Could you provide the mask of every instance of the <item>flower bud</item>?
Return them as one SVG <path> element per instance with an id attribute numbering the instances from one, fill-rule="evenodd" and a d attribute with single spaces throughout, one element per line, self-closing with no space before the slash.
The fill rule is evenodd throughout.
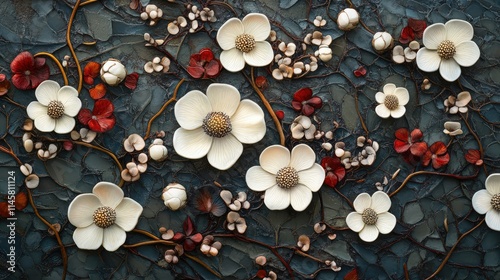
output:
<path id="1" fill-rule="evenodd" d="M 355 28 L 359 22 L 359 13 L 354 9 L 350 8 L 346 8 L 346 9 L 340 11 L 338 15 L 337 20 L 338 27 L 340 30 L 347 31 L 351 30 Z"/>
<path id="2" fill-rule="evenodd" d="M 185 205 L 187 201 L 187 194 L 185 188 L 181 185 L 177 183 L 170 183 L 163 191 L 162 198 L 164 201 L 165 206 L 171 210 L 175 211 L 185 206 Z"/>
<path id="3" fill-rule="evenodd" d="M 318 58 L 324 62 L 325 62 L 329 61 L 332 57 L 332 52 L 331 48 L 327 45 L 320 45 L 318 51 L 315 53 Z"/>
<path id="4" fill-rule="evenodd" d="M 166 146 L 164 146 L 162 141 L 161 140 L 162 143 L 157 143 L 153 142 L 149 147 L 149 154 L 150 158 L 154 160 L 159 162 L 163 161 L 167 158 L 168 152 L 168 150 Z"/>
<path id="5" fill-rule="evenodd" d="M 378 32 L 374 34 L 372 41 L 372 45 L 375 50 L 379 53 L 382 53 L 389 49 L 393 47 L 393 39 L 391 35 L 387 32 Z"/>
<path id="6" fill-rule="evenodd" d="M 125 78 L 127 74 L 127 72 L 125 66 L 118 60 L 112 58 L 110 59 L 109 59 L 103 63 L 100 71 L 101 79 L 107 84 L 111 86 L 115 86 L 122 82 Z"/>

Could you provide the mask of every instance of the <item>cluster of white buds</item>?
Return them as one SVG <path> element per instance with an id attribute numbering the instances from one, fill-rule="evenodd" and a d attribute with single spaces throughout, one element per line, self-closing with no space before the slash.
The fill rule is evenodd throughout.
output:
<path id="1" fill-rule="evenodd" d="M 301 57 L 301 60 L 294 62 L 293 63 L 291 57 L 284 57 L 280 54 L 275 55 L 275 61 L 279 67 L 273 70 L 272 75 L 276 80 L 282 80 L 285 78 L 293 79 L 291 78 L 299 78 L 307 74 L 307 73 L 316 71 L 318 69 L 317 58 L 313 56 Z M 308 59 L 310 60 L 304 63 Z"/>
<path id="2" fill-rule="evenodd" d="M 395 63 L 400 64 L 401 64 L 405 62 L 413 62 L 416 58 L 416 54 L 420 47 L 420 44 L 416 41 L 411 41 L 408 47 L 404 48 L 400 45 L 394 47 L 392 53 L 392 58 Z"/>
<path id="3" fill-rule="evenodd" d="M 327 23 L 327 21 L 320 16 L 318 16 L 320 15 L 316 16 L 313 22 L 313 24 L 317 27 L 322 27 L 326 25 Z"/>
<path id="4" fill-rule="evenodd" d="M 463 134 L 463 130 L 461 128 L 461 124 L 460 122 L 456 122 L 448 121 L 444 123 L 444 128 L 443 132 L 448 135 L 453 136 L 455 136 Z"/>
<path id="5" fill-rule="evenodd" d="M 152 61 L 148 61 L 144 66 L 144 68 L 145 72 L 150 73 L 157 72 L 161 72 L 165 73 L 169 71 L 170 64 L 170 60 L 168 57 L 164 57 L 160 58 L 161 57 L 154 57 Z"/>
<path id="6" fill-rule="evenodd" d="M 381 182 L 377 182 L 375 183 L 375 187 L 376 187 L 378 191 L 382 191 L 384 187 L 385 186 L 387 185 L 389 181 L 387 177 L 388 176 L 384 176 L 383 181 Z"/>
<path id="7" fill-rule="evenodd" d="M 145 46 L 156 46 L 161 45 L 166 41 L 163 39 L 155 39 L 148 33 L 144 33 L 144 39 L 147 43 L 146 42 Z"/>
<path id="8" fill-rule="evenodd" d="M 144 150 L 145 144 L 145 143 L 143 139 L 140 135 L 136 134 L 131 134 L 124 142 L 124 148 L 127 152 L 131 153 L 135 151 L 142 151 L 143 148 Z"/>
<path id="9" fill-rule="evenodd" d="M 325 223 L 321 223 L 319 222 L 315 224 L 313 228 L 316 233 L 319 234 L 326 230 L 326 225 Z"/>
<path id="10" fill-rule="evenodd" d="M 176 183 L 171 183 L 165 187 L 162 194 L 162 198 L 164 201 L 165 206 L 171 210 L 175 211 L 180 209 L 184 207 L 186 205 L 187 201 L 187 195 L 185 187 L 180 184 Z"/>
<path id="11" fill-rule="evenodd" d="M 87 143 L 91 143 L 96 137 L 97 136 L 97 132 L 90 130 L 87 128 L 81 128 L 79 132 L 74 130 L 75 131 L 71 131 L 70 136 L 72 140 L 80 140 Z"/>
<path id="12" fill-rule="evenodd" d="M 179 259 L 179 257 L 183 255 L 184 253 L 183 245 L 177 244 L 174 249 L 169 249 L 165 251 L 165 253 L 164 258 L 166 262 L 170 264 L 170 263 L 174 264 L 178 263 Z"/>
<path id="13" fill-rule="evenodd" d="M 63 58 L 62 65 L 63 67 L 67 67 L 68 65 L 68 63 L 71 58 L 69 55 L 65 55 Z"/>
<path id="14" fill-rule="evenodd" d="M 126 168 L 122 170 L 121 175 L 121 176 L 124 181 L 131 182 L 139 180 L 140 176 L 140 174 L 144 173 L 147 169 L 147 164 L 148 158 L 146 154 L 144 153 L 140 153 L 137 158 L 138 163 L 137 164 L 134 160 L 126 164 Z"/>
<path id="15" fill-rule="evenodd" d="M 152 26 L 156 24 L 162 16 L 163 15 L 163 11 L 155 5 L 151 4 L 148 4 L 140 15 L 141 19 L 145 21 L 148 20 L 150 20 L 149 25 Z"/>
<path id="16" fill-rule="evenodd" d="M 20 166 L 20 170 L 26 177 L 24 181 L 27 188 L 32 189 L 36 188 L 39 184 L 39 177 L 35 174 L 31 173 L 33 172 L 33 169 L 31 165 L 27 163 L 24 164 Z"/>
<path id="17" fill-rule="evenodd" d="M 359 21 L 359 13 L 354 9 L 350 8 L 346 8 L 346 9 L 341 10 L 337 18 L 337 24 L 339 29 L 344 31 L 348 31 L 353 29 L 358 25 Z"/>
<path id="18" fill-rule="evenodd" d="M 47 161 L 47 160 L 55 158 L 57 156 L 58 148 L 55 144 L 52 143 L 48 145 L 49 146 L 45 149 L 41 148 L 43 147 L 37 148 L 38 145 L 35 145 L 35 148 L 38 149 L 37 154 L 38 158 L 43 161 Z M 41 147 L 41 142 L 38 143 Z"/>
<path id="19" fill-rule="evenodd" d="M 310 118 L 304 115 L 299 115 L 298 117 L 294 119 L 293 123 L 291 124 L 290 129 L 292 133 L 292 137 L 297 140 L 304 138 L 308 140 L 312 140 L 315 139 L 316 127 L 312 122 Z"/>
<path id="20" fill-rule="evenodd" d="M 278 46 L 279 50 L 284 53 L 287 57 L 290 57 L 294 55 L 296 50 L 296 46 L 293 42 L 286 44 L 285 42 L 281 42 Z"/>
<path id="21" fill-rule="evenodd" d="M 200 247 L 200 251 L 204 254 L 208 256 L 217 256 L 219 251 L 220 250 L 222 246 L 221 242 L 217 241 L 214 242 L 214 238 L 212 235 L 208 235 L 206 236 L 205 236 Z"/>
<path id="22" fill-rule="evenodd" d="M 149 147 L 149 155 L 152 160 L 160 162 L 163 161 L 167 158 L 168 152 L 168 151 L 167 147 L 163 144 L 163 140 L 156 138 Z"/>
<path id="23" fill-rule="evenodd" d="M 421 85 L 421 89 L 424 90 L 429 90 L 431 87 L 431 83 L 427 78 L 425 79 L 424 79 Z"/>
<path id="24" fill-rule="evenodd" d="M 181 16 L 180 15 L 177 19 L 169 23 L 167 27 L 167 31 L 172 35 L 175 35 L 179 33 L 180 29 L 181 28 L 185 27 L 189 24 L 188 23 L 185 17 Z"/>
<path id="25" fill-rule="evenodd" d="M 357 137 L 357 147 L 362 149 L 357 155 L 353 155 L 350 151 L 345 150 L 345 142 L 337 142 L 334 146 L 335 150 L 334 154 L 339 158 L 346 169 L 350 169 L 352 167 L 356 167 L 361 165 L 368 166 L 372 165 L 376 159 L 376 154 L 379 148 L 378 142 L 367 139 L 363 136 Z"/>
<path id="26" fill-rule="evenodd" d="M 315 52 L 315 56 L 317 57 L 324 62 L 325 62 L 329 61 L 332 57 L 332 51 L 330 47 L 329 46 L 332 42 L 333 38 L 329 35 L 323 36 L 322 32 L 318 31 L 314 31 L 313 33 L 309 33 L 305 36 L 304 41 L 305 44 L 310 45 L 315 45 L 319 47 Z"/>
<path id="27" fill-rule="evenodd" d="M 250 207 L 250 202 L 247 201 L 247 194 L 244 192 L 239 192 L 237 197 L 233 197 L 232 193 L 227 190 L 223 190 L 220 192 L 220 196 L 228 207 L 233 211 L 238 211 L 241 209 L 249 209 Z"/>
<path id="28" fill-rule="evenodd" d="M 238 233 L 242 234 L 246 231 L 247 227 L 246 220 L 242 217 L 241 217 L 239 213 L 234 211 L 230 211 L 227 215 L 226 220 L 226 225 L 227 229 L 231 231 L 235 231 L 235 229 Z"/>
<path id="29" fill-rule="evenodd" d="M 394 41 L 392 35 L 387 32 L 376 32 L 373 37 L 372 42 L 372 46 L 376 52 L 381 53 L 382 53 L 390 49 L 394 46 Z"/>
<path id="30" fill-rule="evenodd" d="M 335 261 L 331 260 L 326 260 L 325 263 L 327 266 L 331 266 L 330 267 L 333 271 L 337 272 L 341 270 L 341 267 L 338 267 Z"/>
<path id="31" fill-rule="evenodd" d="M 471 96 L 469 92 L 467 91 L 463 91 L 458 94 L 457 97 L 451 96 L 450 96 L 444 101 L 444 105 L 446 109 L 446 112 L 449 112 L 450 114 L 465 113 L 469 110 L 468 109 L 467 105 L 471 100 Z"/>
<path id="32" fill-rule="evenodd" d="M 116 86 L 120 83 L 126 78 L 127 72 L 125 67 L 120 61 L 116 59 L 110 58 L 102 64 L 100 71 L 101 80 L 107 84 L 111 86 Z"/>
<path id="33" fill-rule="evenodd" d="M 306 235 L 300 235 L 298 238 L 297 246 L 302 250 L 300 251 L 307 252 L 309 250 L 310 246 L 310 238 Z"/>

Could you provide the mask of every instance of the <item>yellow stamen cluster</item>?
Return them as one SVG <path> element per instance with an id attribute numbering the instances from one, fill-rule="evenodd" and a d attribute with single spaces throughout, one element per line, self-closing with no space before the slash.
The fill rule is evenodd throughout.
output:
<path id="1" fill-rule="evenodd" d="M 440 43 L 437 49 L 437 52 L 439 56 L 443 59 L 449 59 L 453 57 L 456 52 L 456 47 L 455 49 L 454 43 L 449 40 L 445 40 Z"/>
<path id="2" fill-rule="evenodd" d="M 253 36 L 248 34 L 241 34 L 236 37 L 235 44 L 237 49 L 243 52 L 247 53 L 251 51 L 255 48 L 256 44 L 255 40 Z"/>
<path id="3" fill-rule="evenodd" d="M 387 94 L 384 101 L 384 104 L 387 108 L 388 109 L 392 111 L 393 110 L 397 109 L 399 105 L 399 101 L 397 96 L 392 94 Z"/>
<path id="4" fill-rule="evenodd" d="M 101 206 L 94 211 L 93 218 L 94 222 L 97 226 L 102 228 L 106 228 L 114 224 L 116 220 L 116 211 L 113 209 L 109 207 L 105 206 Z"/>
<path id="5" fill-rule="evenodd" d="M 292 167 L 284 167 L 277 172 L 276 178 L 276 182 L 278 186 L 285 189 L 289 189 L 293 187 L 298 184 L 299 180 L 298 172 Z"/>
<path id="6" fill-rule="evenodd" d="M 59 101 L 50 101 L 47 108 L 47 115 L 54 119 L 57 119 L 61 117 L 64 113 L 64 105 Z"/>
<path id="7" fill-rule="evenodd" d="M 362 216 L 362 221 L 367 225 L 375 225 L 377 221 L 378 217 L 376 212 L 372 209 L 371 208 L 367 208 L 363 211 Z"/>
<path id="8" fill-rule="evenodd" d="M 500 211 L 500 194 L 494 194 L 490 202 L 493 208 L 494 209 L 498 211 Z"/>
<path id="9" fill-rule="evenodd" d="M 204 119 L 202 125 L 204 132 L 208 135 L 212 137 L 222 138 L 228 134 L 232 131 L 232 127 L 231 122 L 229 116 L 224 113 L 220 112 L 210 112 Z"/>

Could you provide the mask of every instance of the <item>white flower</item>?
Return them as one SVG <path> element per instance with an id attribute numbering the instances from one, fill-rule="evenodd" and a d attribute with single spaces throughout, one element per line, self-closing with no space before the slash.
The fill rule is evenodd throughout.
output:
<path id="1" fill-rule="evenodd" d="M 34 120 L 34 124 L 37 129 L 43 132 L 49 132 L 54 131 L 59 134 L 69 133 L 75 127 L 75 120 L 73 117 L 77 115 L 81 108 L 82 104 L 78 96 L 78 91 L 74 88 L 70 86 L 64 86 L 61 88 L 57 82 L 51 80 L 47 80 L 43 82 L 36 88 L 35 95 L 38 101 L 34 101 L 29 104 L 27 108 L 27 113 L 30 118 Z"/>
<path id="2" fill-rule="evenodd" d="M 492 229 L 496 231 L 500 231 L 500 173 L 496 173 L 488 176 L 485 182 L 486 189 L 480 190 L 474 194 L 472 199 L 472 203 L 474 210 L 480 214 L 486 214 L 485 219 L 487 226 Z"/>
<path id="3" fill-rule="evenodd" d="M 379 53 L 383 53 L 384 52 L 393 46 L 393 37 L 387 32 L 378 32 L 374 34 L 372 41 L 372 45 L 375 50 Z"/>
<path id="4" fill-rule="evenodd" d="M 111 86 L 115 86 L 122 82 L 126 77 L 127 73 L 125 66 L 118 60 L 111 58 L 104 62 L 100 70 L 100 74 L 102 81 Z"/>
<path id="5" fill-rule="evenodd" d="M 187 201 L 187 196 L 185 187 L 180 184 L 176 183 L 171 183 L 165 187 L 163 191 L 162 198 L 164 201 L 165 206 L 171 210 L 175 211 L 185 206 Z"/>
<path id="6" fill-rule="evenodd" d="M 153 142 L 149 147 L 149 156 L 154 160 L 159 162 L 163 161 L 167 158 L 168 152 L 168 151 L 167 147 L 163 144 L 163 140 L 162 140 L 158 138 L 153 141 Z"/>
<path id="7" fill-rule="evenodd" d="M 291 204 L 294 210 L 299 211 L 303 211 L 310 203 L 312 199 L 312 192 L 318 191 L 322 185 L 325 177 L 325 173 L 323 169 L 319 164 L 315 163 L 316 156 L 313 150 L 307 145 L 303 144 L 298 144 L 291 152 L 286 148 L 280 145 L 275 145 L 267 147 L 261 154 L 259 160 L 260 166 L 254 166 L 249 169 L 246 174 L 246 182 L 249 188 L 255 191 L 265 191 L 265 195 L 264 202 L 269 209 L 274 210 L 281 210 L 286 208 Z"/>
<path id="8" fill-rule="evenodd" d="M 475 32 L 471 24 L 463 20 L 453 19 L 444 24 L 440 23 L 433 24 L 425 29 L 423 36 L 423 44 L 425 47 L 420 49 L 417 54 L 417 64 L 420 69 L 427 72 L 433 72 L 439 69 L 441 76 L 446 80 L 451 82 L 457 80 L 461 74 L 461 66 L 466 67 L 472 66 L 479 59 L 480 51 L 475 42 L 471 41 Z"/>
<path id="9" fill-rule="evenodd" d="M 73 234 L 73 240 L 79 249 L 96 250 L 102 245 L 107 251 L 114 251 L 124 244 L 126 237 L 126 232 L 131 231 L 135 227 L 142 212 L 143 208 L 140 204 L 129 198 L 124 198 L 124 194 L 121 188 L 112 183 L 106 182 L 100 182 L 94 186 L 92 194 L 80 194 L 72 201 L 68 208 L 68 219 L 76 228 Z"/>
<path id="10" fill-rule="evenodd" d="M 346 8 L 346 9 L 340 11 L 339 16 L 338 14 L 337 21 L 338 27 L 340 30 L 347 31 L 351 30 L 355 28 L 359 22 L 359 13 L 354 9 L 350 8 Z"/>
<path id="11" fill-rule="evenodd" d="M 376 101 L 379 103 L 375 110 L 378 116 L 382 118 L 388 118 L 390 115 L 394 118 L 400 118 L 405 114 L 406 110 L 404 106 L 409 102 L 409 94 L 407 89 L 403 87 L 396 87 L 395 84 L 389 83 L 384 86 L 383 92 L 377 92 L 375 96 Z"/>
<path id="12" fill-rule="evenodd" d="M 269 20 L 265 15 L 257 13 L 250 13 L 241 20 L 237 18 L 231 18 L 222 25 L 218 31 L 217 36 L 217 41 L 223 50 L 220 56 L 220 60 L 224 68 L 232 72 L 237 72 L 243 69 L 246 64 L 257 67 L 265 66 L 272 62 L 274 54 L 271 45 L 265 41 L 269 36 L 271 30 Z"/>
<path id="13" fill-rule="evenodd" d="M 443 133 L 447 134 L 451 136 L 454 136 L 463 134 L 463 132 L 461 129 L 461 123 L 459 122 L 454 122 L 448 121 L 444 123 L 444 128 Z"/>
<path id="14" fill-rule="evenodd" d="M 382 191 L 377 191 L 370 197 L 368 193 L 363 193 L 357 196 L 353 203 L 356 212 L 351 212 L 346 218 L 346 222 L 349 228 L 355 232 L 359 232 L 359 237 L 366 242 L 372 242 L 377 239 L 379 233 L 386 234 L 390 233 L 394 228 L 396 224 L 396 219 L 394 215 L 388 212 L 391 206 L 391 201 L 388 195 Z"/>
<path id="15" fill-rule="evenodd" d="M 214 83 L 208 87 L 206 95 L 197 90 L 190 91 L 175 104 L 175 117 L 181 127 L 174 132 L 173 145 L 175 150 L 179 155 L 191 159 L 198 159 L 207 155 L 208 162 L 214 167 L 221 170 L 225 170 L 231 167 L 238 159 L 242 153 L 243 149 L 242 143 L 251 144 L 258 142 L 264 137 L 266 130 L 263 110 L 254 102 L 247 99 L 240 101 L 240 93 L 235 87 L 225 84 Z"/>

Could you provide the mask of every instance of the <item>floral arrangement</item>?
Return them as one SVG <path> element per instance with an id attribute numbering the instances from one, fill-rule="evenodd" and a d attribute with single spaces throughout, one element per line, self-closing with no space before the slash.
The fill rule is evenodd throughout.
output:
<path id="1" fill-rule="evenodd" d="M 338 4 L 279 0 L 279 9 L 237 1 L 211 1 L 146 3 L 132 0 L 116 14 L 133 21 L 140 33 L 140 44 L 113 46 L 109 53 L 101 48 L 113 43 L 103 40 L 106 27 L 90 31 L 83 44 L 72 46 L 79 34 L 72 26 L 81 24 L 78 13 L 86 13 L 88 23 L 97 18 L 91 7 L 107 6 L 104 2 L 79 0 L 66 4 L 61 14 L 70 8 L 64 51 L 36 51 L 21 47 L 0 70 L 0 134 L 0 162 L 8 169 L 8 194 L 0 202 L 0 215 L 5 222 L 18 221 L 8 235 L 25 234 L 27 239 L 15 238 L 14 254 L 10 271 L 18 276 L 26 272 L 25 250 L 40 249 L 51 259 L 43 276 L 61 278 L 89 278 L 98 258 L 106 278 L 123 277 L 129 272 L 138 277 L 225 279 L 334 279 L 408 278 L 409 272 L 430 278 L 468 272 L 493 278 L 497 270 L 483 271 L 484 263 L 472 264 L 457 255 L 482 246 L 485 262 L 494 267 L 487 244 L 500 229 L 500 177 L 498 148 L 497 85 L 481 85 L 485 81 L 473 79 L 489 57 L 482 52 L 489 46 L 477 35 L 485 33 L 475 21 L 459 19 L 437 21 L 437 17 L 403 18 L 396 24 L 374 14 L 370 5 Z M 282 14 L 303 8 L 302 19 L 287 20 Z M 380 259 L 397 256 L 397 267 Z M 17 216 L 30 220 L 30 226 L 19 222 Z M 487 66 L 498 73 L 498 65 Z"/>

